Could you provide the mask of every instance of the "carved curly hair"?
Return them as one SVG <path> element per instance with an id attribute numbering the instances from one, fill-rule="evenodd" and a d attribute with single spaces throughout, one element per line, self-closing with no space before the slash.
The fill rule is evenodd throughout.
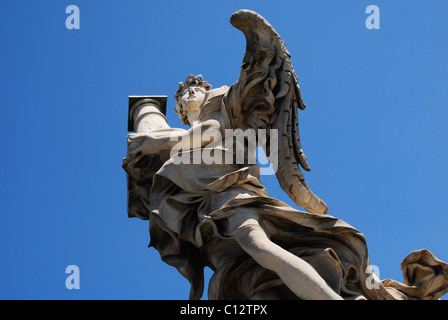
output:
<path id="1" fill-rule="evenodd" d="M 211 89 L 212 87 L 208 82 L 203 80 L 203 76 L 201 75 L 193 76 L 195 75 L 188 75 L 186 79 L 183 83 L 179 81 L 179 87 L 177 91 L 174 96 L 176 103 L 174 109 L 176 113 L 182 121 L 182 125 L 192 125 L 188 121 L 187 116 L 183 107 L 182 106 L 180 99 L 184 90 L 190 87 L 195 86 L 202 86 L 206 91 Z"/>

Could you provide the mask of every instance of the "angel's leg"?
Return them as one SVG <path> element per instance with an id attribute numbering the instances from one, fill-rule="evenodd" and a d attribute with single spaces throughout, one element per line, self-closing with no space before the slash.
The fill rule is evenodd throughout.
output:
<path id="1" fill-rule="evenodd" d="M 274 271 L 287 286 L 292 291 L 300 298 L 308 300 L 338 300 L 342 299 L 325 281 L 317 272 L 314 268 L 305 261 L 272 242 L 260 226 L 257 220 L 252 213 L 248 211 L 246 215 L 238 215 L 246 218 L 238 219 L 240 223 L 238 230 L 234 234 L 234 238 L 239 244 L 258 264 L 267 269 Z"/>

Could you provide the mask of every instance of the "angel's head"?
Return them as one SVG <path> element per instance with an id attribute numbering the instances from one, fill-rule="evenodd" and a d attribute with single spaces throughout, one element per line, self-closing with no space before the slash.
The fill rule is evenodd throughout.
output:
<path id="1" fill-rule="evenodd" d="M 211 85 L 205 81 L 203 79 L 202 75 L 195 76 L 189 75 L 183 83 L 179 81 L 179 88 L 174 96 L 176 100 L 175 109 L 176 112 L 182 121 L 182 124 L 192 125 L 194 121 L 198 120 L 201 106 L 205 98 L 205 92 L 211 89 Z"/>

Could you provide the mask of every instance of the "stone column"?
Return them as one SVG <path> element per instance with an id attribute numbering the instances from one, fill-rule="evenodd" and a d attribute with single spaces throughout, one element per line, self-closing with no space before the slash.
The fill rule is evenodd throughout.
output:
<path id="1" fill-rule="evenodd" d="M 165 117 L 167 100 L 167 96 L 129 96 L 128 117 L 128 131 L 131 132 L 141 133 L 150 131 L 170 128 Z M 129 217 L 138 217 L 142 219 L 148 219 L 147 211 L 144 209 L 149 202 L 149 193 L 147 188 L 151 186 L 152 176 L 147 175 L 153 173 L 159 169 L 164 160 L 152 161 L 147 159 L 127 170 L 126 176 L 127 178 L 127 208 Z M 139 173 L 140 179 L 144 179 L 149 184 L 144 186 L 138 181 L 129 174 L 128 170 Z"/>
<path id="2" fill-rule="evenodd" d="M 165 117 L 167 98 L 166 96 L 129 96 L 128 131 L 134 131 L 137 133 L 170 128 Z"/>

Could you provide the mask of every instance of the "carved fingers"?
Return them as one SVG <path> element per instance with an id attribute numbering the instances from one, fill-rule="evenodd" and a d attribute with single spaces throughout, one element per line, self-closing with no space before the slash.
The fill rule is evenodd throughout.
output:
<path id="1" fill-rule="evenodd" d="M 138 167 L 138 163 L 141 159 L 147 155 L 158 154 L 154 137 L 150 134 L 146 133 L 136 133 L 134 134 L 128 134 L 128 141 L 127 156 L 123 160 L 123 167 L 127 172 L 136 170 L 132 170 Z"/>

